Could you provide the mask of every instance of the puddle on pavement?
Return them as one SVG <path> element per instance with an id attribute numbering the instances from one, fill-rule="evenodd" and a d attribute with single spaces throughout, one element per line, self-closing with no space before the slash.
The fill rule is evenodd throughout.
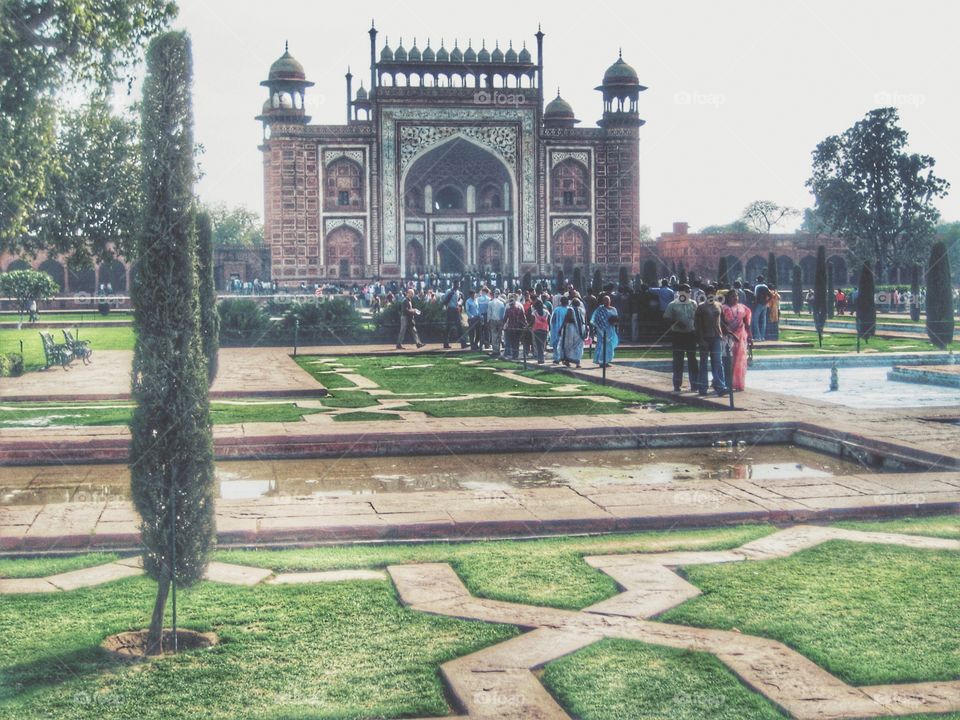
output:
<path id="1" fill-rule="evenodd" d="M 857 464 L 790 445 L 737 448 L 695 448 L 651 450 L 562 451 L 543 454 L 529 453 L 297 460 L 229 461 L 217 463 L 217 489 L 219 498 L 231 499 L 360 494 L 464 489 L 477 491 L 516 488 L 610 484 L 655 485 L 692 480 L 732 478 L 764 480 L 795 477 L 818 478 L 860 473 L 864 469 Z M 78 465 L 74 466 L 12 467 L 0 469 L 0 505 L 20 505 L 125 500 L 129 498 L 129 474 L 126 465 Z"/>

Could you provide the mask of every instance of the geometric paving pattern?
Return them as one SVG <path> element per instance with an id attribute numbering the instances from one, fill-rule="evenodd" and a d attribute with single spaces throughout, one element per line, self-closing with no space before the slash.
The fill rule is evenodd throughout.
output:
<path id="1" fill-rule="evenodd" d="M 898 545 L 921 549 L 960 550 L 960 540 L 798 525 L 750 542 L 734 550 L 621 554 L 585 557 L 586 563 L 610 576 L 622 589 L 622 593 L 577 612 L 473 597 L 447 563 L 393 565 L 382 571 L 365 569 L 273 574 L 270 570 L 211 561 L 205 577 L 211 581 L 238 585 L 316 583 L 392 579 L 402 602 L 412 610 L 442 616 L 519 626 L 531 632 L 444 664 L 440 671 L 465 714 L 451 720 L 564 720 L 571 718 L 539 682 L 534 672 L 550 662 L 609 637 L 714 654 L 747 685 L 799 720 L 893 717 L 912 714 L 960 712 L 960 681 L 851 687 L 779 641 L 734 632 L 674 625 L 649 620 L 701 592 L 673 571 L 677 567 L 696 564 L 754 561 L 787 556 L 830 540 Z M 0 579 L 0 594 L 53 593 L 94 586 L 143 573 L 140 558 L 136 557 L 42 578 Z"/>
<path id="2" fill-rule="evenodd" d="M 890 717 L 919 713 L 941 713 L 960 710 L 960 681 L 856 687 L 848 685 L 780 642 L 734 632 L 673 625 L 648 620 L 701 593 L 671 569 L 692 564 L 753 561 L 786 556 L 829 540 L 901 545 L 923 549 L 960 550 L 960 541 L 885 533 L 863 532 L 814 526 L 795 526 L 729 551 L 613 555 L 586 557 L 587 563 L 609 575 L 623 588 L 623 593 L 577 612 L 472 597 L 450 566 L 444 563 L 390 566 L 388 570 L 403 602 L 413 610 L 450 617 L 516 625 L 532 632 L 444 664 L 440 670 L 469 719 L 500 720 L 569 720 L 569 716 L 539 682 L 533 672 L 549 662 L 587 646 L 603 638 L 618 638 L 714 654 L 748 686 L 799 720 Z"/>

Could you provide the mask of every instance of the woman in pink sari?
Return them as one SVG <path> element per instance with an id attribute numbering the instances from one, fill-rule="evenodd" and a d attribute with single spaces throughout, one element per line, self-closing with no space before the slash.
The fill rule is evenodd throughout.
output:
<path id="1" fill-rule="evenodd" d="M 732 353 L 732 389 L 739 392 L 745 390 L 745 379 L 747 367 L 748 349 L 752 344 L 751 325 L 751 311 L 747 306 L 739 302 L 738 292 L 730 291 L 726 295 L 722 310 L 723 318 L 723 326 L 725 341 L 730 345 Z"/>

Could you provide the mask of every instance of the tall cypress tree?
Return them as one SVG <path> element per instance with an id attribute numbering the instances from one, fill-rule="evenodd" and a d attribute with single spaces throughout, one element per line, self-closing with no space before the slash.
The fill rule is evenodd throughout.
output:
<path id="1" fill-rule="evenodd" d="M 919 296 L 921 269 L 919 264 L 914 263 L 911 268 L 911 301 L 909 309 L 911 320 L 916 323 L 920 318 Z"/>
<path id="2" fill-rule="evenodd" d="M 160 652 L 164 613 L 171 581 L 186 587 L 202 578 L 215 537 L 213 449 L 208 396 L 208 373 L 201 343 L 193 185 L 195 178 L 191 96 L 192 65 L 190 40 L 184 32 L 170 32 L 153 39 L 147 53 L 147 72 L 143 84 L 142 131 L 144 217 L 142 230 L 137 242 L 137 281 L 132 291 L 136 337 L 133 371 L 132 394 L 136 404 L 130 424 L 131 436 L 130 466 L 133 501 L 141 518 L 144 570 L 159 583 L 147 643 L 148 655 Z"/>
<path id="3" fill-rule="evenodd" d="M 858 282 L 858 290 L 856 302 L 856 328 L 859 337 L 866 342 L 875 334 L 876 323 L 875 279 L 872 265 L 866 260 L 862 265 Z"/>
<path id="4" fill-rule="evenodd" d="M 835 315 L 835 302 L 836 294 L 834 281 L 833 268 L 828 265 L 827 268 L 827 278 L 828 280 L 826 304 L 827 310 L 827 316 L 829 319 L 833 319 Z"/>
<path id="5" fill-rule="evenodd" d="M 949 257 L 944 242 L 937 242 L 932 246 L 927 273 L 926 322 L 927 333 L 932 343 L 942 349 L 953 341 L 955 325 Z"/>
<path id="6" fill-rule="evenodd" d="M 203 352 L 207 362 L 209 383 L 212 385 L 218 369 L 219 332 L 220 320 L 216 305 L 217 299 L 214 275 L 213 258 L 213 240 L 212 221 L 208 212 L 204 211 L 197 214 L 197 248 L 199 291 L 200 324 Z"/>
<path id="7" fill-rule="evenodd" d="M 719 287 L 724 288 L 730 287 L 730 283 L 728 275 L 728 264 L 725 256 L 720 258 L 719 262 L 717 283 Z"/>
<path id="8" fill-rule="evenodd" d="M 803 296 L 802 273 L 801 268 L 795 265 L 792 269 L 792 283 L 791 292 L 793 309 L 795 314 L 799 316 L 801 314 L 803 306 Z"/>
<path id="9" fill-rule="evenodd" d="M 778 273 L 775 254 L 771 251 L 768 255 L 767 272 L 766 278 L 768 285 L 779 286 L 779 282 Z"/>
<path id="10" fill-rule="evenodd" d="M 618 283 L 619 281 L 619 287 L 625 288 L 629 288 L 629 271 L 625 266 L 621 266 L 619 270 Z"/>
<path id="11" fill-rule="evenodd" d="M 814 322 L 820 345 L 822 348 L 822 336 L 827 317 L 827 268 L 825 247 L 821 244 L 817 249 L 815 272 L 813 313 Z"/>
<path id="12" fill-rule="evenodd" d="M 599 267 L 594 270 L 591 288 L 594 294 L 599 296 L 602 290 L 603 284 L 603 278 L 601 269 Z"/>

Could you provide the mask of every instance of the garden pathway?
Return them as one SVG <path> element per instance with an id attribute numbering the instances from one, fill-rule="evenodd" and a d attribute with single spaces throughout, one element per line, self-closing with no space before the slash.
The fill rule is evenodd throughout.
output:
<path id="1" fill-rule="evenodd" d="M 871 718 L 960 711 L 960 681 L 852 687 L 779 641 L 734 632 L 667 624 L 650 619 L 701 593 L 675 571 L 679 567 L 696 564 L 760 561 L 784 557 L 831 540 L 907 546 L 920 550 L 960 551 L 960 540 L 799 525 L 759 538 L 733 550 L 616 554 L 585 557 L 586 563 L 614 578 L 623 592 L 578 612 L 473 597 L 448 563 L 394 565 L 386 568 L 402 603 L 414 611 L 469 620 L 515 625 L 530 631 L 515 638 L 443 664 L 441 671 L 465 717 L 480 720 L 569 720 L 569 716 L 540 683 L 533 672 L 552 661 L 609 637 L 713 654 L 750 687 L 799 720 L 826 720 L 850 717 Z M 387 578 L 383 571 L 365 569 L 274 574 L 270 569 L 211 562 L 205 577 L 210 581 L 248 586 L 353 581 L 381 581 Z M 144 573 L 139 558 L 132 558 L 43 578 L 0 580 L 0 594 L 53 593 L 95 586 Z"/>

